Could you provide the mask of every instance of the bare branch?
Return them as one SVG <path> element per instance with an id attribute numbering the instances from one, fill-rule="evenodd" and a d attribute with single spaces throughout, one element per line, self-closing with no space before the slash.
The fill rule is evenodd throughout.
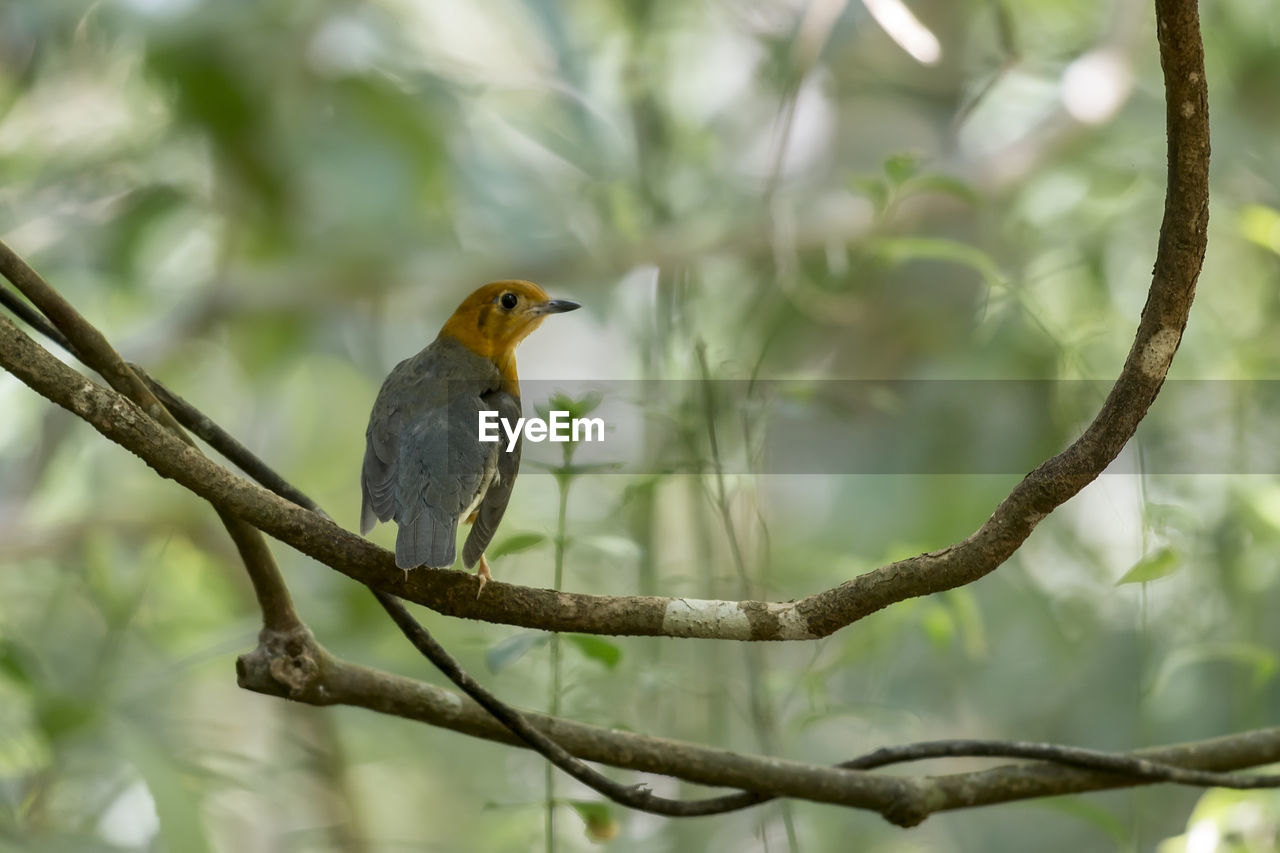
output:
<path id="1" fill-rule="evenodd" d="M 320 507 L 223 428 L 181 396 L 147 373 L 140 365 L 130 363 L 131 367 L 149 386 L 164 405 L 181 424 L 267 489 L 293 503 L 328 517 Z"/>
<path id="2" fill-rule="evenodd" d="M 95 370 L 116 390 L 134 403 L 181 441 L 195 450 L 194 442 L 141 378 L 123 359 L 100 331 L 90 323 L 7 245 L 0 241 L 0 271 L 55 327 L 54 337 L 85 364 Z M 301 624 L 284 581 L 261 533 L 241 519 L 218 507 L 219 515 L 235 544 L 248 572 L 263 614 L 264 627 L 285 630 Z M 10 306 L 34 321 L 21 303 L 5 300 Z"/>
<path id="3" fill-rule="evenodd" d="M 1152 284 L 1130 355 L 1098 416 L 1076 442 L 1027 476 L 974 534 L 953 546 L 881 567 L 797 602 L 718 601 L 644 596 L 594 596 L 551 591 L 492 582 L 478 599 L 472 576 L 448 570 L 417 569 L 405 578 L 386 551 L 232 475 L 206 460 L 179 455 L 177 447 L 146 435 L 145 424 L 130 434 L 107 435 L 130 448 L 156 469 L 269 534 L 361 582 L 450 615 L 548 630 L 621 635 L 653 635 L 750 640 L 796 640 L 825 636 L 895 602 L 958 587 L 986 575 L 1008 559 L 1046 515 L 1098 476 L 1128 441 L 1160 389 L 1185 327 L 1204 253 L 1207 218 L 1208 133 L 1207 97 L 1196 7 L 1192 0 L 1159 0 L 1157 14 L 1168 103 L 1169 183 Z"/>
<path id="4" fill-rule="evenodd" d="M 165 407 L 181 425 L 203 440 L 260 484 L 293 503 L 323 514 L 320 508 L 232 435 L 181 396 L 153 377 L 139 364 L 129 363 L 129 367 L 141 378 Z M 54 327 L 32 305 L 0 284 L 0 304 L 8 308 L 23 321 L 72 355 L 78 355 L 72 343 Z"/>
<path id="5" fill-rule="evenodd" d="M 719 810 L 753 805 L 775 795 L 874 810 L 898 825 L 915 825 L 932 813 L 1012 801 L 1170 781 L 1226 787 L 1274 787 L 1280 778 L 1222 773 L 1280 761 L 1280 727 L 1243 732 L 1231 736 L 1116 755 L 1045 744 L 961 740 L 923 743 L 877 750 L 838 767 L 821 767 L 777 758 L 736 753 L 691 743 L 604 728 L 529 712 L 519 712 L 526 721 L 575 757 L 620 768 L 672 776 L 699 784 L 740 788 L 750 792 L 695 802 L 720 805 Z M 237 660 L 238 683 L 246 689 L 317 705 L 351 705 L 422 722 L 477 737 L 527 748 L 527 744 L 471 699 L 448 690 L 340 660 L 324 650 L 304 628 L 287 635 L 264 631 L 259 648 Z M 929 777 L 895 777 L 862 772 L 893 763 L 959 755 L 1040 758 L 1077 766 L 1004 766 L 982 771 Z"/>
<path id="6" fill-rule="evenodd" d="M 1126 764 L 1125 776 L 1065 768 L 1014 768 L 926 780 L 879 777 L 771 758 L 748 756 L 588 726 L 529 714 L 524 717 L 577 757 L 650 772 L 667 773 L 699 783 L 743 788 L 753 792 L 702 802 L 695 807 L 706 811 L 754 804 L 763 796 L 791 796 L 876 810 L 898 824 L 916 823 L 932 811 L 1031 797 L 1133 784 L 1144 767 Z M 335 660 L 316 644 L 301 625 L 293 631 L 264 630 L 260 648 L 239 661 L 241 686 L 314 704 L 353 704 L 505 742 L 518 740 L 488 712 L 452 693 Z M 95 385 L 42 350 L 5 319 L 0 317 L 0 356 L 16 375 L 129 448 L 153 452 L 159 446 L 157 470 L 167 476 L 183 471 L 182 464 L 211 474 L 210 488 L 192 488 L 212 500 L 229 486 L 271 495 L 209 462 L 138 411 L 131 402 Z M 1280 759 L 1280 730 L 1265 730 L 1211 742 L 1142 753 L 1136 757 L 1185 767 L 1218 770 L 1257 765 Z M 1075 763 L 1082 760 L 1064 748 L 1041 745 L 1042 756 Z M 916 746 L 874 754 L 863 761 L 899 760 Z M 309 517 L 339 535 L 345 531 L 307 511 L 285 505 L 300 517 Z M 1157 768 L 1144 768 L 1164 780 L 1191 781 Z M 1213 784 L 1228 784 L 1232 780 L 1213 778 Z M 52 376 L 52 381 L 38 381 L 41 373 Z M 378 548 L 357 538 L 376 555 Z"/>
<path id="7" fill-rule="evenodd" d="M 335 526 L 317 507 L 203 414 L 121 359 L 105 338 L 2 242 L 0 269 L 52 322 L 52 326 L 0 288 L 0 300 L 97 370 L 119 393 L 99 387 L 51 356 L 0 316 L 0 361 L 20 379 L 216 506 L 254 579 L 265 621 L 259 648 L 237 662 L 241 686 L 318 705 L 351 704 L 421 720 L 482 737 L 534 747 L 562 769 L 624 805 L 673 816 L 719 813 L 784 795 L 871 809 L 900 825 L 914 825 L 936 811 L 1072 792 L 1163 781 L 1244 788 L 1276 787 L 1280 777 L 1234 775 L 1214 771 L 1280 761 L 1280 728 L 1125 755 L 1113 755 L 1053 745 L 986 741 L 945 741 L 886 748 L 833 768 L 734 753 L 519 712 L 497 699 L 468 675 L 392 597 L 375 589 L 379 600 L 418 648 L 479 704 L 442 690 L 340 661 L 322 650 L 299 620 L 258 527 L 358 579 L 448 612 L 557 630 L 659 634 L 757 639 L 793 639 L 825 635 L 893 602 L 969 583 L 1004 562 L 1045 515 L 1097 476 L 1127 442 L 1160 389 L 1184 329 L 1205 247 L 1208 150 L 1207 108 L 1196 6 L 1183 0 L 1156 0 L 1160 45 L 1168 98 L 1169 188 L 1151 289 L 1128 360 L 1101 411 L 1079 440 L 1024 479 L 977 532 L 951 548 L 892 564 L 794 604 L 572 595 L 500 584 L 480 603 L 471 600 L 474 580 L 454 572 L 421 570 L 404 582 L 385 551 Z M 672 800 L 616 782 L 582 763 L 579 757 L 745 791 L 691 802 Z M 976 773 L 916 778 L 873 776 L 860 771 L 897 762 L 959 755 L 1039 758 L 1062 766 L 1005 767 Z M 201 455 L 157 393 L 231 458 L 302 509 L 235 476 Z"/>
<path id="8" fill-rule="evenodd" d="M 677 800 L 658 796 L 645 786 L 625 785 L 607 777 L 575 757 L 527 719 L 525 715 L 500 700 L 471 677 L 408 612 L 398 600 L 388 594 L 374 591 L 375 597 L 414 646 L 470 698 L 490 714 L 527 746 L 537 751 L 556 767 L 615 802 L 634 809 L 671 817 L 704 816 L 738 809 L 764 801 L 767 797 L 749 794 L 699 800 Z"/>
<path id="9" fill-rule="evenodd" d="M 472 678 L 394 597 L 374 590 L 375 597 L 415 647 L 469 697 L 529 747 L 540 753 L 557 767 L 608 798 L 627 807 L 671 817 L 707 816 L 754 806 L 773 798 L 756 790 L 696 800 L 674 800 L 656 796 L 646 788 L 622 785 L 589 767 L 541 731 L 526 715 L 500 700 Z M 1178 767 L 1131 755 L 1117 755 L 1051 744 L 984 740 L 946 740 L 887 747 L 836 766 L 839 770 L 867 770 L 903 762 L 946 757 L 1006 757 L 1042 760 L 1053 764 L 1118 775 L 1132 785 L 1168 782 L 1190 785 L 1255 789 L 1280 787 L 1280 776 L 1228 774 Z M 899 821 L 926 814 L 930 791 L 920 792 L 919 801 L 904 806 L 896 783 L 885 793 L 893 799 L 893 810 L 881 813 L 891 820 Z M 1002 791 L 1006 773 L 987 778 L 988 785 Z"/>

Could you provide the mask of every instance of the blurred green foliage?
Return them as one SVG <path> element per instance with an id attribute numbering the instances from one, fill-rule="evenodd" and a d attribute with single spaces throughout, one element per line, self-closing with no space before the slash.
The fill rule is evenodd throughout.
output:
<path id="1" fill-rule="evenodd" d="M 700 350 L 712 378 L 1112 378 L 1123 361 L 1146 292 L 1162 207 L 1164 110 L 1151 11 L 1143 4 L 909 2 L 942 47 L 938 64 L 916 62 L 858 4 L 424 0 L 219 2 L 211 0 L 10 0 L 0 6 L 0 233 L 119 346 L 245 441 L 347 526 L 355 526 L 365 415 L 387 369 L 425 344 L 464 294 L 490 278 L 526 277 L 587 306 L 523 345 L 522 373 L 539 378 L 698 378 Z M 527 753 L 352 709 L 305 709 L 236 689 L 232 659 L 255 643 L 255 604 L 229 542 L 207 507 L 0 374 L 0 848 L 25 851 L 540 850 L 543 761 Z M 1278 718 L 1280 488 L 1267 476 L 1179 476 L 1128 469 L 1105 476 L 1045 522 L 1011 562 L 973 587 L 896 606 L 820 642 L 763 648 L 755 665 L 729 643 L 566 637 L 560 711 L 584 721 L 823 763 L 889 743 L 953 736 L 1035 739 L 1117 749 L 1221 734 Z M 722 525 L 714 477 L 593 473 L 579 472 L 569 498 L 564 587 L 587 592 L 737 597 L 743 581 L 769 599 L 799 598 L 877 565 L 967 536 L 1015 482 L 1015 476 L 723 476 L 732 525 Z M 688 822 L 660 821 L 595 806 L 595 795 L 561 779 L 559 849 L 667 850 L 752 849 L 980 850 L 1141 850 L 1272 849 L 1279 812 L 1274 796 L 1157 788 L 938 816 L 906 835 L 873 816 L 804 803 Z M 1273 379 L 1279 371 L 1280 23 L 1261 0 L 1203 3 L 1215 153 L 1209 255 L 1174 377 Z M 301 612 L 325 646 L 356 661 L 439 682 L 358 586 L 277 546 Z M 444 643 L 512 703 L 543 709 L 552 674 L 540 635 L 422 614 Z M 494 550 L 498 578 L 547 587 L 558 508 L 555 476 L 526 468 Z M 671 417 L 704 455 L 709 431 L 752 426 L 693 397 Z M 1082 123 L 1064 106 L 1082 92 L 1091 107 L 1115 95 L 1112 112 Z M 1062 416 L 1045 444 L 1062 447 L 1082 425 Z M 1211 827 L 1224 847 L 1193 846 Z"/>

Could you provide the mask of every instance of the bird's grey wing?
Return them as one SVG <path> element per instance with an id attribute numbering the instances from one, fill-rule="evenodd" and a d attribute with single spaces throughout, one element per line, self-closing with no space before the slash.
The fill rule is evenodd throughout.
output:
<path id="1" fill-rule="evenodd" d="M 482 405 L 479 396 L 472 393 L 451 394 L 447 404 L 412 412 L 401 432 L 395 487 L 395 517 L 399 526 L 396 551 L 398 566 L 409 568 L 424 565 L 437 568 L 449 567 L 455 562 L 457 525 L 485 484 L 492 444 L 480 443 L 478 433 L 478 414 Z"/>
<path id="2" fill-rule="evenodd" d="M 400 433 L 403 426 L 404 412 L 397 395 L 399 374 L 404 366 L 403 362 L 392 371 L 384 383 L 374 404 L 366 432 L 366 450 L 363 458 L 361 481 L 362 500 L 360 529 L 362 535 L 367 534 L 377 522 L 390 520 L 395 515 L 395 494 Z"/>
<path id="3" fill-rule="evenodd" d="M 519 468 L 522 443 L 522 437 L 518 437 L 514 449 L 508 452 L 505 447 L 505 438 L 493 447 L 497 448 L 496 471 L 478 508 L 475 520 L 463 547 L 463 565 L 469 569 L 475 565 L 491 541 L 505 512 Z M 504 391 L 497 391 L 483 396 L 487 409 L 498 411 L 499 417 L 513 423 L 521 416 L 521 405 L 519 399 Z"/>
<path id="4" fill-rule="evenodd" d="M 457 526 L 462 515 L 474 505 L 491 476 L 495 462 L 491 455 L 494 445 L 478 441 L 478 412 L 489 407 L 480 397 L 500 381 L 495 365 L 451 340 L 442 337 L 391 371 L 376 399 L 367 432 L 367 443 L 362 475 L 361 532 L 366 532 L 379 520 L 394 519 L 398 525 L 396 560 L 401 568 L 451 566 L 455 560 Z"/>

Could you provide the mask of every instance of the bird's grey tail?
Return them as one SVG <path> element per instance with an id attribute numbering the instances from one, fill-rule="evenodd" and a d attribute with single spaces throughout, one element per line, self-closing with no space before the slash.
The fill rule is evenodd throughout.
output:
<path id="1" fill-rule="evenodd" d="M 455 563 L 456 554 L 457 520 L 443 513 L 437 513 L 426 507 L 414 520 L 399 524 L 396 545 L 396 561 L 398 568 L 407 569 L 423 566 L 435 568 L 449 568 Z"/>

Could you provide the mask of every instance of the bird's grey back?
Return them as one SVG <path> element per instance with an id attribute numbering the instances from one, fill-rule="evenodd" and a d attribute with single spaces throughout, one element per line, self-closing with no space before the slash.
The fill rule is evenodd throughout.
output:
<path id="1" fill-rule="evenodd" d="M 400 567 L 450 567 L 455 560 L 457 527 L 462 515 L 488 485 L 500 446 L 478 441 L 478 412 L 491 407 L 484 398 L 500 390 L 502 377 L 492 361 L 474 353 L 452 338 L 442 336 L 416 355 L 397 364 L 382 385 L 370 417 L 362 475 L 361 532 L 366 533 L 378 521 L 395 520 L 398 525 L 396 560 Z"/>

